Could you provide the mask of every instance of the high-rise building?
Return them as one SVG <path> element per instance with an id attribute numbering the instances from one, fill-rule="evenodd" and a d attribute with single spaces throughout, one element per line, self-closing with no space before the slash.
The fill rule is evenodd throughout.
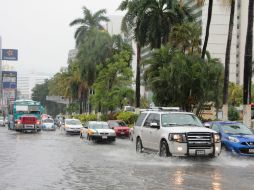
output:
<path id="1" fill-rule="evenodd" d="M 17 89 L 19 93 L 18 94 L 18 99 L 29 99 L 33 98 L 31 97 L 32 93 L 32 89 L 38 84 L 42 84 L 47 79 L 49 79 L 53 76 L 48 74 L 40 73 L 31 72 L 29 73 L 18 73 L 17 76 Z"/>

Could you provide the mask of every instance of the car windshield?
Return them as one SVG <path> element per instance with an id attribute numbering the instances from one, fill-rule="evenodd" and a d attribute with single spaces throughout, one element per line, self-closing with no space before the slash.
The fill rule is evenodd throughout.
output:
<path id="1" fill-rule="evenodd" d="M 53 119 L 46 119 L 41 122 L 45 123 L 54 123 Z"/>
<path id="2" fill-rule="evenodd" d="M 168 114 L 163 114 L 161 119 L 162 121 L 162 125 L 163 127 L 180 126 L 188 126 L 203 127 L 202 123 L 201 122 L 198 118 L 198 117 L 192 114 L 174 113 L 170 113 Z"/>
<path id="3" fill-rule="evenodd" d="M 96 129 L 109 129 L 109 126 L 107 124 L 101 123 L 92 123 L 94 124 L 89 124 L 89 128 Z"/>
<path id="4" fill-rule="evenodd" d="M 223 124 L 222 127 L 223 132 L 227 134 L 238 135 L 253 135 L 252 131 L 244 125 L 240 123 L 239 124 L 233 123 L 235 124 Z"/>
<path id="5" fill-rule="evenodd" d="M 81 122 L 78 120 L 65 120 L 65 123 L 68 125 L 81 125 Z"/>
<path id="6" fill-rule="evenodd" d="M 109 127 L 118 127 L 121 126 L 119 127 L 123 126 L 127 126 L 125 122 L 123 121 L 110 121 L 109 125 L 111 126 Z"/>

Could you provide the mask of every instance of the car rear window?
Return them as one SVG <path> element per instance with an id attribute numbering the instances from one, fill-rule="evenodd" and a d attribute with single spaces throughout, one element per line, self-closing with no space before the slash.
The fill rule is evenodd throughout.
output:
<path id="1" fill-rule="evenodd" d="M 123 121 L 110 121 L 109 123 L 110 127 L 114 127 L 123 126 L 127 126 L 127 124 Z"/>

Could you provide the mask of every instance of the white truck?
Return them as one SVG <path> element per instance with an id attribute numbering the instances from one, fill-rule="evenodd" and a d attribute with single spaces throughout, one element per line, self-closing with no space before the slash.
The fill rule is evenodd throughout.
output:
<path id="1" fill-rule="evenodd" d="M 199 156 L 216 157 L 220 155 L 221 149 L 221 142 L 220 135 L 215 131 L 207 128 L 203 126 L 201 122 L 195 114 L 187 112 L 173 111 L 164 111 L 159 109 L 157 110 L 148 110 L 141 113 L 134 127 L 134 138 L 136 142 L 136 151 L 141 153 L 145 150 L 150 150 L 159 152 L 159 155 L 163 157 L 174 156 Z"/>

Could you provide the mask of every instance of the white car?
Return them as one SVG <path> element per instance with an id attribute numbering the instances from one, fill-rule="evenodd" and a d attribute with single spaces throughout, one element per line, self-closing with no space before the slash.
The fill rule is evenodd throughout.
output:
<path id="1" fill-rule="evenodd" d="M 56 125 L 54 124 L 54 120 L 51 118 L 46 118 L 48 119 L 43 119 L 42 122 L 41 126 L 42 124 L 42 130 L 56 130 Z"/>
<path id="2" fill-rule="evenodd" d="M 116 134 L 114 130 L 110 128 L 107 122 L 97 121 L 88 121 L 85 126 L 81 129 L 80 136 L 82 138 L 87 138 L 88 140 L 99 141 L 108 141 L 112 142 L 115 141 L 116 137 Z"/>
<path id="3" fill-rule="evenodd" d="M 65 119 L 64 124 L 64 129 L 66 132 L 67 133 L 76 134 L 80 134 L 80 131 L 83 126 L 82 125 L 80 121 L 81 120 L 75 119 Z"/>
<path id="4" fill-rule="evenodd" d="M 134 140 L 136 140 L 136 152 L 143 152 L 145 149 L 154 151 L 159 152 L 159 155 L 164 157 L 171 156 L 202 156 L 215 157 L 220 155 L 221 149 L 221 144 L 220 135 L 215 131 L 204 127 L 200 121 L 197 116 L 192 113 L 187 112 L 171 111 L 153 110 L 149 110 L 141 113 L 135 125 L 134 130 Z"/>

